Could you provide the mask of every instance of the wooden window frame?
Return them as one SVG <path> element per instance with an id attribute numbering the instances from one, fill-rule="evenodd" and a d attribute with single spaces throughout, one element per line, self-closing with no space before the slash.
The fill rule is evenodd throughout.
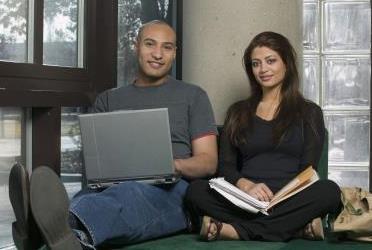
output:
<path id="1" fill-rule="evenodd" d="M 106 89 L 117 86 L 117 35 L 118 13 L 118 0 L 86 0 L 85 9 L 85 35 L 84 68 L 73 68 L 42 65 L 43 51 L 43 0 L 35 0 L 34 14 L 35 18 L 34 27 L 34 54 L 33 63 L 22 63 L 0 62 L 0 106 L 28 107 L 32 109 L 32 169 L 42 165 L 50 166 L 58 175 L 61 170 L 61 154 L 60 150 L 61 144 L 61 106 L 73 107 L 91 106 L 97 94 Z M 176 77 L 182 80 L 182 23 L 183 1 L 177 0 L 177 20 L 176 24 L 177 36 L 177 57 L 176 62 L 177 68 Z"/>
<path id="2" fill-rule="evenodd" d="M 85 29 L 84 33 L 85 41 L 85 63 L 84 68 L 73 68 L 42 65 L 43 51 L 43 0 L 36 0 L 34 8 L 34 54 L 33 63 L 22 63 L 0 62 L 0 106 L 28 107 L 32 109 L 32 168 L 44 165 L 51 167 L 56 173 L 60 174 L 61 106 L 75 107 L 91 105 L 96 95 L 103 90 L 116 86 L 117 28 L 117 0 L 87 0 L 85 6 Z"/>
<path id="3" fill-rule="evenodd" d="M 117 19 L 117 0 L 87 0 L 85 6 L 85 29 L 84 33 L 85 41 L 85 64 L 84 68 L 74 68 L 42 65 L 43 51 L 43 1 L 35 1 L 34 16 L 35 16 L 34 27 L 34 54 L 33 63 L 22 63 L 0 62 L 0 106 L 45 107 L 76 106 L 90 105 L 96 94 L 104 89 L 116 86 L 116 79 Z"/>

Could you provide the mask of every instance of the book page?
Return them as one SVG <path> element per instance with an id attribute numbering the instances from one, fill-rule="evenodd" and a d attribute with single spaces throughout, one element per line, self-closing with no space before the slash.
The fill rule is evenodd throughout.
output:
<path id="1" fill-rule="evenodd" d="M 255 207 L 263 209 L 267 207 L 269 203 L 267 202 L 263 202 L 256 199 L 251 196 L 238 188 L 230 183 L 224 180 L 224 178 L 214 178 L 209 181 L 210 185 L 212 188 L 217 187 L 228 193 L 229 193 L 233 195 L 239 199 L 248 203 Z"/>
<path id="2" fill-rule="evenodd" d="M 319 178 L 316 171 L 311 167 L 313 166 L 310 166 L 307 168 L 302 172 L 298 175 L 291 181 L 275 194 L 268 207 L 267 206 L 267 210 L 269 209 L 280 202 L 288 198 L 301 191 L 312 184 L 318 180 L 319 180 Z"/>
<path id="3" fill-rule="evenodd" d="M 310 166 L 298 175 L 280 190 L 276 193 L 273 199 L 269 202 L 259 201 L 230 183 L 225 181 L 223 177 L 211 179 L 209 182 L 210 187 L 215 190 L 231 202 L 237 206 L 247 211 L 254 213 L 260 212 L 267 215 L 267 211 L 272 207 L 284 200 L 296 194 L 309 186 L 318 180 L 319 178 L 316 171 Z"/>
<path id="4" fill-rule="evenodd" d="M 267 214 L 265 210 L 260 210 L 257 208 L 250 205 L 250 204 L 239 199 L 233 195 L 226 192 L 219 188 L 215 186 L 211 187 L 214 189 L 223 196 L 235 205 L 241 208 L 242 209 L 252 213 L 257 213 L 261 211 L 262 212 L 266 214 Z"/>
<path id="5" fill-rule="evenodd" d="M 223 191 L 227 193 L 244 202 L 245 202 L 258 209 L 264 209 L 270 204 L 267 202 L 263 202 L 256 199 L 251 196 L 238 188 L 230 183 L 224 180 L 225 179 L 221 177 L 219 178 L 215 178 L 210 180 L 209 183 L 210 187 L 214 189 L 218 188 Z"/>

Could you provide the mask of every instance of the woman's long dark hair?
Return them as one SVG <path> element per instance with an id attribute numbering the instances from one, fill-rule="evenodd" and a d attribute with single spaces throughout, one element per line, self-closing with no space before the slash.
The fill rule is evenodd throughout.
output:
<path id="1" fill-rule="evenodd" d="M 252 66 L 252 60 L 251 56 L 254 49 L 258 47 L 266 47 L 278 53 L 286 67 L 286 71 L 280 91 L 281 99 L 280 103 L 276 111 L 274 119 L 273 136 L 273 142 L 278 144 L 290 125 L 299 118 L 303 118 L 305 100 L 299 91 L 299 76 L 296 64 L 296 52 L 288 40 L 283 35 L 273 32 L 268 31 L 259 34 L 254 38 L 246 49 L 243 58 L 243 65 L 248 76 L 251 89 L 251 93 L 250 97 L 231 106 L 227 114 L 225 122 L 224 129 L 231 141 L 236 146 L 246 142 L 246 131 L 253 132 L 253 119 L 256 113 L 257 107 L 262 98 L 262 87 L 257 81 L 253 73 Z"/>

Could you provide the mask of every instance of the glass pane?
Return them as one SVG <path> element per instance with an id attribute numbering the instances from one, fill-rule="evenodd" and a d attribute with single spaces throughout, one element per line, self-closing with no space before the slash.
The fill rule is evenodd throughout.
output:
<path id="1" fill-rule="evenodd" d="M 80 108 L 71 108 L 65 107 L 62 108 L 61 127 L 61 176 L 70 197 L 80 190 L 82 186 L 81 182 L 82 164 L 83 164 L 80 132 L 80 128 L 78 119 L 78 115 L 84 110 Z"/>
<path id="2" fill-rule="evenodd" d="M 7 0 L 0 0 L 0 60 L 6 61 L 21 62 L 27 62 L 27 15 L 28 11 L 27 0 L 15 0 L 11 1 Z"/>
<path id="3" fill-rule="evenodd" d="M 171 24 L 172 22 L 172 12 L 173 0 L 158 0 L 154 1 L 142 0 L 118 0 L 118 57 L 117 62 L 118 66 L 117 84 L 120 86 L 131 84 L 134 80 L 137 69 L 137 61 L 134 49 L 134 44 L 139 27 L 144 23 L 154 19 L 163 20 Z"/>
<path id="4" fill-rule="evenodd" d="M 15 219 L 9 199 L 8 188 L 8 182 L 10 170 L 15 161 L 21 162 L 21 138 L 22 110 L 19 108 L 0 108 L 0 247 L 10 245 L 14 242 L 12 241 L 11 224 Z"/>
<path id="5" fill-rule="evenodd" d="M 369 2 L 326 2 L 324 5 L 324 11 L 325 15 L 324 22 L 324 48 L 326 51 L 341 50 L 365 50 L 367 53 L 370 49 L 371 37 L 371 7 Z"/>
<path id="6" fill-rule="evenodd" d="M 370 115 L 361 115 L 346 113 L 341 114 L 325 114 L 325 122 L 329 132 L 329 162 L 350 162 L 368 164 L 369 160 L 369 139 Z"/>
<path id="7" fill-rule="evenodd" d="M 339 58 L 325 57 L 323 68 L 324 70 L 324 104 L 329 107 L 342 106 L 347 106 L 356 108 L 361 107 L 369 108 L 370 99 L 370 78 L 371 70 L 370 59 L 369 57 L 359 58 Z"/>
<path id="8" fill-rule="evenodd" d="M 316 57 L 305 57 L 303 62 L 303 66 L 304 72 L 303 79 L 302 92 L 305 98 L 309 99 L 317 103 L 319 103 L 319 59 Z"/>
<path id="9" fill-rule="evenodd" d="M 318 43 L 319 33 L 318 17 L 319 13 L 318 8 L 318 4 L 316 3 L 306 3 L 306 1 L 303 5 L 303 46 L 305 50 L 316 51 L 319 49 Z"/>
<path id="10" fill-rule="evenodd" d="M 362 188 L 366 190 L 369 190 L 369 171 L 367 170 L 363 171 L 351 170 L 336 170 L 332 169 L 329 173 L 329 174 L 328 178 L 334 181 L 338 184 L 343 187 L 348 187 L 357 186 Z"/>
<path id="11" fill-rule="evenodd" d="M 68 1 L 62 0 L 44 0 L 44 11 L 43 58 L 43 63 L 49 65 L 67 66 L 72 67 L 77 67 L 78 54 L 77 51 L 77 38 L 78 0 L 72 0 Z"/>

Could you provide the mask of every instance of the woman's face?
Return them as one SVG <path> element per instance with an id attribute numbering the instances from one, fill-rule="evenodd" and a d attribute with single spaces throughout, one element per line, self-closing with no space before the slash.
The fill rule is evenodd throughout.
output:
<path id="1" fill-rule="evenodd" d="M 261 86 L 263 90 L 267 90 L 274 89 L 279 87 L 280 88 L 283 82 L 285 76 L 286 70 L 286 66 L 283 61 L 279 54 L 275 51 L 267 47 L 263 46 L 264 47 L 257 47 L 252 51 L 251 58 L 252 71 L 257 81 Z"/>

